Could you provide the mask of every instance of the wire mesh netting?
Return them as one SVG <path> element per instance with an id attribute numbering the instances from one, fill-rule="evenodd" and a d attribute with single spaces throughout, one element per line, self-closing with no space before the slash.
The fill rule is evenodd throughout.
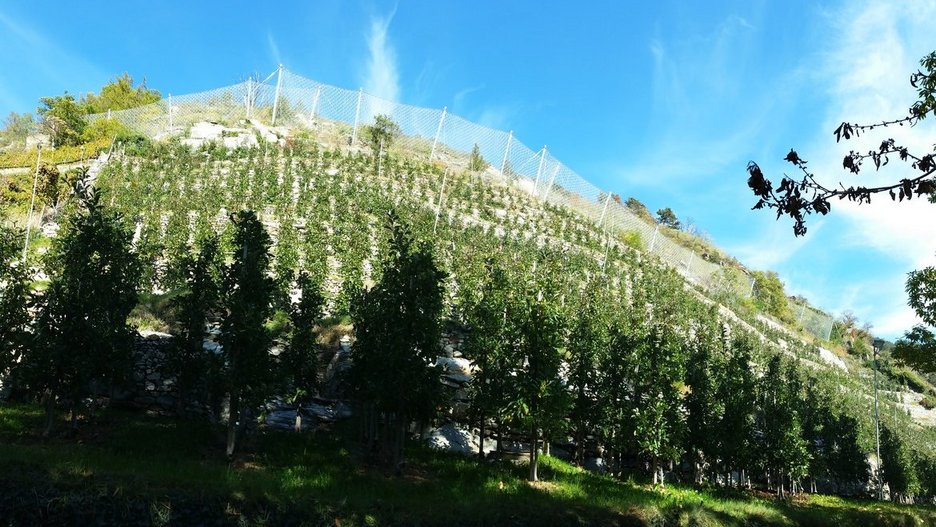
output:
<path id="1" fill-rule="evenodd" d="M 302 127 L 315 133 L 319 141 L 336 144 L 368 144 L 368 127 L 381 115 L 386 115 L 401 129 L 392 149 L 451 166 L 467 168 L 472 159 L 487 172 L 493 172 L 508 183 L 548 204 L 576 211 L 606 232 L 627 240 L 674 268 L 693 284 L 714 291 L 724 291 L 740 296 L 751 296 L 751 276 L 737 265 L 721 262 L 718 256 L 692 250 L 667 236 L 659 226 L 650 224 L 612 194 L 596 187 L 549 153 L 547 149 L 533 150 L 511 134 L 474 123 L 443 109 L 431 109 L 398 103 L 357 90 L 349 90 L 318 82 L 280 68 L 265 79 L 252 79 L 230 86 L 193 94 L 172 97 L 138 108 L 89 116 L 89 120 L 116 119 L 133 132 L 157 138 L 180 133 L 196 123 L 206 121 L 228 126 L 238 126 L 248 120 L 272 126 Z M 830 315 L 809 306 L 797 304 L 794 309 L 802 328 L 822 339 L 829 339 L 833 320 Z"/>

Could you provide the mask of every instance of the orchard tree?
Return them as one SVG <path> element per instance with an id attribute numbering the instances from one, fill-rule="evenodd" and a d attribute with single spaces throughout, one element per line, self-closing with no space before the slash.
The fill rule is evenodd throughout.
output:
<path id="1" fill-rule="evenodd" d="M 507 271 L 493 255 L 485 263 L 486 278 L 480 285 L 466 309 L 465 323 L 468 329 L 465 352 L 472 358 L 477 369 L 469 386 L 470 407 L 473 418 L 479 425 L 479 457 L 484 458 L 485 422 L 492 417 L 498 423 L 503 422 L 512 387 L 510 374 L 514 369 L 510 332 L 512 327 L 509 315 L 513 312 L 512 285 Z"/>
<path id="2" fill-rule="evenodd" d="M 602 414 L 600 406 L 604 399 L 601 393 L 599 364 L 605 360 L 604 354 L 608 353 L 611 336 L 611 315 L 607 306 L 611 305 L 611 299 L 602 280 L 591 280 L 583 293 L 583 297 L 578 314 L 573 321 L 568 346 L 568 386 L 572 394 L 570 421 L 573 430 L 576 449 L 574 455 L 574 461 L 580 465 L 584 462 L 584 449 L 587 437 L 597 427 Z"/>
<path id="3" fill-rule="evenodd" d="M 650 462 L 653 485 L 664 484 L 662 462 L 677 460 L 681 454 L 685 423 L 682 411 L 680 385 L 683 378 L 686 358 L 682 340 L 673 327 L 662 323 L 652 323 L 647 332 L 639 342 L 635 355 L 635 371 L 633 380 L 634 402 L 633 416 L 636 444 L 639 454 Z"/>
<path id="4" fill-rule="evenodd" d="M 897 431 L 886 425 L 882 425 L 880 436 L 881 462 L 881 477 L 887 483 L 890 490 L 891 498 L 895 502 L 910 498 L 919 490 L 919 482 L 915 468 L 915 464 L 912 453 L 904 438 L 899 435 Z"/>
<path id="5" fill-rule="evenodd" d="M 351 310 L 356 340 L 352 354 L 351 387 L 362 417 L 362 437 L 387 462 L 398 469 L 402 463 L 405 432 L 412 420 L 426 425 L 436 414 L 441 400 L 440 370 L 435 363 L 440 354 L 441 318 L 443 311 L 443 282 L 446 274 L 438 268 L 429 246 L 425 243 L 415 244 L 408 230 L 392 210 L 386 220 L 391 239 L 382 262 L 380 280 L 372 289 L 360 292 L 352 301 Z"/>
<path id="6" fill-rule="evenodd" d="M 203 346 L 206 329 L 209 318 L 218 308 L 219 291 L 222 274 L 222 268 L 218 238 L 213 235 L 201 240 L 196 253 L 190 248 L 184 249 L 175 265 L 182 282 L 183 292 L 172 299 L 172 304 L 178 323 L 177 338 L 175 348 L 169 358 L 168 365 L 176 378 L 176 412 L 183 416 L 191 394 L 199 379 L 203 379 L 208 373 L 207 363 Z"/>
<path id="7" fill-rule="evenodd" d="M 321 284 L 313 279 L 308 273 L 303 271 L 297 274 L 295 281 L 300 297 L 290 308 L 289 317 L 291 326 L 288 345 L 280 357 L 280 367 L 284 370 L 280 378 L 288 382 L 297 401 L 310 396 L 318 391 L 318 372 L 319 368 L 316 325 L 320 323 L 323 315 L 324 300 L 321 290 Z"/>
<path id="8" fill-rule="evenodd" d="M 365 127 L 364 132 L 365 140 L 373 153 L 375 165 L 380 154 L 389 150 L 393 143 L 401 133 L 399 125 L 394 121 L 390 115 L 382 114 L 376 116 L 373 124 Z"/>
<path id="9" fill-rule="evenodd" d="M 752 370 L 752 356 L 756 341 L 750 334 L 736 335 L 732 340 L 730 353 L 716 397 L 725 406 L 718 428 L 720 457 L 724 468 L 727 472 L 737 471 L 739 475 L 738 486 L 743 485 L 745 478 L 745 469 L 750 467 L 755 457 L 756 440 L 755 435 L 755 416 L 757 408 L 757 398 L 756 393 L 757 383 Z"/>
<path id="10" fill-rule="evenodd" d="M 785 491 L 785 482 L 793 483 L 804 475 L 808 466 L 808 453 L 802 431 L 802 425 L 799 411 L 802 401 L 799 396 L 801 386 L 794 364 L 785 365 L 778 354 L 769 360 L 764 376 L 760 380 L 759 390 L 761 401 L 761 437 L 758 446 L 763 467 L 769 472 L 777 486 L 778 495 L 783 496 Z"/>
<path id="11" fill-rule="evenodd" d="M 0 386 L 4 385 L 4 380 L 19 362 L 27 346 L 29 338 L 28 326 L 30 319 L 27 309 L 30 293 L 26 263 L 21 258 L 21 247 L 24 234 L 21 230 L 4 225 L 0 216 Z"/>
<path id="12" fill-rule="evenodd" d="M 530 450 L 529 481 L 538 481 L 539 441 L 541 432 L 557 431 L 567 408 L 567 394 L 558 377 L 566 345 L 566 329 L 560 305 L 559 292 L 550 282 L 549 277 L 541 276 L 539 280 L 530 279 L 521 286 L 515 312 L 510 315 L 515 323 L 514 352 L 523 363 L 515 378 L 516 388 L 515 400 L 511 402 L 513 416 L 529 433 Z"/>
<path id="13" fill-rule="evenodd" d="M 42 97 L 37 112 L 41 119 L 40 125 L 42 130 L 51 137 L 53 146 L 67 146 L 79 144 L 84 130 L 87 125 L 85 118 L 86 111 L 83 106 L 71 95 L 66 92 L 63 96 Z"/>
<path id="14" fill-rule="evenodd" d="M 267 393 L 271 379 L 273 365 L 269 351 L 272 343 L 272 338 L 266 324 L 273 311 L 272 305 L 276 283 L 269 273 L 271 240 L 262 224 L 253 211 L 245 210 L 231 215 L 231 224 L 233 231 L 233 247 L 232 262 L 225 268 L 219 302 L 223 313 L 221 340 L 225 364 L 223 372 L 225 386 L 229 395 L 229 410 L 226 454 L 230 457 L 234 454 L 239 429 L 249 416 L 249 411 L 262 402 Z"/>
<path id="15" fill-rule="evenodd" d="M 706 465 L 715 470 L 720 450 L 719 442 L 723 432 L 720 428 L 725 402 L 719 395 L 724 369 L 721 365 L 722 361 L 723 341 L 721 329 L 718 324 L 716 313 L 710 312 L 699 318 L 699 323 L 695 329 L 686 370 L 686 382 L 688 390 L 685 401 L 687 413 L 687 438 L 686 447 L 695 472 L 695 482 L 701 482 L 702 469 Z"/>
<path id="16" fill-rule="evenodd" d="M 137 302 L 137 289 L 141 268 L 138 258 L 131 250 L 132 234 L 118 214 L 108 210 L 100 203 L 100 194 L 85 180 L 79 180 L 75 187 L 79 207 L 69 218 L 63 233 L 55 239 L 45 262 L 50 281 L 42 297 L 35 324 L 35 340 L 25 361 L 31 388 L 43 394 L 46 413 L 45 436 L 53 427 L 56 401 L 65 397 L 71 405 L 72 426 L 76 426 L 80 400 L 88 393 L 92 383 L 99 382 L 105 386 L 118 380 L 129 371 L 133 336 L 126 319 Z"/>

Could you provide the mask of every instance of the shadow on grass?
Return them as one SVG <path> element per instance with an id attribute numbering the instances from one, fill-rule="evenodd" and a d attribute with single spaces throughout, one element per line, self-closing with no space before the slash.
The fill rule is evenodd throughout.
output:
<path id="1" fill-rule="evenodd" d="M 99 524 L 140 525 L 597 525 L 924 525 L 936 518 L 931 509 L 888 506 L 879 511 L 865 503 L 840 500 L 810 500 L 802 504 L 762 499 L 743 493 L 676 487 L 660 490 L 595 475 L 548 457 L 543 459 L 540 483 L 525 482 L 527 468 L 507 461 L 486 463 L 420 448 L 410 448 L 408 464 L 401 477 L 357 462 L 353 445 L 342 432 L 318 435 L 265 431 L 246 437 L 243 454 L 230 464 L 223 454 L 223 430 L 212 425 L 126 412 L 106 411 L 76 437 L 34 441 L 41 413 L 30 407 L 0 407 L 0 524 L 90 525 Z"/>

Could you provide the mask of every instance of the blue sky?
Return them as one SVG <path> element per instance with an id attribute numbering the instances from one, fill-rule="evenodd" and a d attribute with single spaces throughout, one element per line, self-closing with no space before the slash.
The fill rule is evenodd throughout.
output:
<path id="1" fill-rule="evenodd" d="M 449 110 L 468 119 L 508 130 L 534 149 L 548 143 L 550 152 L 597 186 L 644 201 L 652 210 L 669 206 L 750 267 L 778 271 L 790 294 L 801 294 L 833 314 L 849 309 L 883 336 L 896 337 L 915 322 L 902 288 L 907 271 L 936 263 L 936 239 L 930 228 L 934 207 L 921 201 L 898 207 L 878 199 L 870 208 L 834 203 L 831 216 L 810 219 L 808 236 L 794 239 L 789 221 L 774 221 L 772 213 L 749 211 L 754 201 L 745 184 L 747 161 L 756 159 L 775 182 L 787 167 L 781 158 L 794 146 L 826 183 L 859 184 L 839 168 L 848 147 L 869 148 L 890 135 L 926 150 L 936 142 L 933 122 L 908 130 L 893 130 L 854 145 L 836 145 L 831 132 L 841 120 L 864 121 L 901 115 L 915 98 L 907 79 L 923 55 L 935 48 L 931 35 L 936 2 L 689 2 L 401 2 L 394 4 L 337 0 L 293 3 L 123 2 L 28 2 L 0 4 L 0 113 L 34 111 L 38 96 L 92 91 L 124 71 L 165 94 L 185 94 L 239 82 L 256 72 L 266 76 L 279 62 L 298 74 L 342 87 L 358 88 L 407 103 Z M 902 175 L 893 170 L 860 176 L 864 185 Z"/>

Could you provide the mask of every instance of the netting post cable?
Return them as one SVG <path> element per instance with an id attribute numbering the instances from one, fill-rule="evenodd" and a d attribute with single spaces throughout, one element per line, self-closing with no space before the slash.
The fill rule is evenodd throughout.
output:
<path id="1" fill-rule="evenodd" d="M 24 264 L 25 264 L 27 256 L 32 214 L 34 207 L 38 181 L 38 176 L 41 158 L 41 145 L 37 145 L 37 158 L 31 202 L 27 217 L 25 239 L 22 259 Z"/>
<path id="2" fill-rule="evenodd" d="M 536 196 L 538 189 L 546 154 L 548 146 L 544 145 L 540 152 L 540 161 L 539 163 L 533 190 L 533 195 Z"/>
<path id="3" fill-rule="evenodd" d="M 436 133 L 434 138 L 429 157 L 429 161 L 432 161 L 441 132 L 447 112 L 447 106 L 443 108 L 442 113 L 438 124 Z"/>
<path id="4" fill-rule="evenodd" d="M 558 163 L 553 173 L 549 185 L 546 189 L 544 193 L 543 202 L 547 202 L 549 194 L 554 182 L 557 175 L 561 167 Z"/>
<path id="5" fill-rule="evenodd" d="M 314 121 L 319 101 L 321 92 L 321 86 L 318 86 L 315 93 L 312 106 L 309 117 L 310 122 Z"/>
<path id="6" fill-rule="evenodd" d="M 658 224 L 655 228 L 648 251 L 648 253 L 652 253 L 654 249 L 659 230 L 659 226 Z"/>
<path id="7" fill-rule="evenodd" d="M 506 166 L 511 145 L 513 139 L 512 130 L 508 133 L 508 139 L 506 145 L 503 159 L 501 167 L 501 172 L 502 176 L 505 175 Z"/>
<path id="8" fill-rule="evenodd" d="M 611 198 L 611 194 L 609 191 L 602 210 L 602 212 L 598 222 L 597 227 L 600 229 L 603 223 L 604 218 L 606 214 Z"/>
<path id="9" fill-rule="evenodd" d="M 277 79 L 274 96 L 274 101 L 273 105 L 271 126 L 275 126 L 276 120 L 281 87 L 283 65 L 279 64 L 277 71 Z"/>
<path id="10" fill-rule="evenodd" d="M 359 123 L 361 103 L 362 103 L 363 89 L 359 87 L 354 121 L 352 133 L 351 144 L 353 145 L 356 141 L 357 128 Z"/>

